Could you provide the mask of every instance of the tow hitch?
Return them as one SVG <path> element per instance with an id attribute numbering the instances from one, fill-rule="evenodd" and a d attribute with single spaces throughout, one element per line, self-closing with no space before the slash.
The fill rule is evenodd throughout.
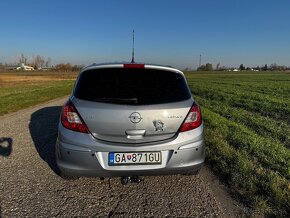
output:
<path id="1" fill-rule="evenodd" d="M 141 182 L 142 181 L 141 177 L 137 176 L 133 176 L 129 177 L 122 177 L 121 179 L 121 183 L 122 185 L 126 185 L 130 182 L 131 183 L 137 183 L 137 184 Z"/>

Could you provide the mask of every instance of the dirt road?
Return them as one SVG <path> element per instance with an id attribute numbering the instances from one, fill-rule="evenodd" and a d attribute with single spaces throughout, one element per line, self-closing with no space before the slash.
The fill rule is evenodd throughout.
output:
<path id="1" fill-rule="evenodd" d="M 105 217 L 162 217 L 166 216 L 173 217 L 234 217 L 243 215 L 244 209 L 231 199 L 223 187 L 209 169 L 204 167 L 198 176 L 184 176 L 178 175 L 174 176 L 146 177 L 144 181 L 139 184 L 122 185 L 119 178 L 101 180 L 97 178 L 82 178 L 72 181 L 65 181 L 57 175 L 54 157 L 54 146 L 57 135 L 57 125 L 60 109 L 66 98 L 62 98 L 40 105 L 0 117 L 0 217 L 40 217 L 56 216 L 63 217 L 82 216 Z"/>

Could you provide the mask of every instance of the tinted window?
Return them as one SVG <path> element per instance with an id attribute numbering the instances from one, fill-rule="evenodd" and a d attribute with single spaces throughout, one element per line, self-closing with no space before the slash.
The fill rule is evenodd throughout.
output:
<path id="1" fill-rule="evenodd" d="M 190 98 L 191 96 L 183 76 L 177 73 L 162 70 L 138 69 L 110 68 L 112 69 L 99 69 L 86 71 L 81 74 L 77 83 L 74 94 L 77 98 L 90 101 L 104 102 L 122 104 L 131 104 L 135 105 L 154 104 L 167 103 L 185 100 Z"/>

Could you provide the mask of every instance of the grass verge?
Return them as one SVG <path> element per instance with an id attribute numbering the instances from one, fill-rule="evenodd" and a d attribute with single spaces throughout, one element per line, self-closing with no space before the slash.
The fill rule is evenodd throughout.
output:
<path id="1" fill-rule="evenodd" d="M 290 125 L 290 73 L 284 73 L 271 72 L 263 73 L 215 73 L 189 72 L 185 74 L 194 97 L 201 104 L 205 126 L 207 153 L 207 162 L 220 178 L 228 184 L 234 194 L 241 200 L 249 206 L 267 215 L 282 216 L 290 215 L 290 147 L 289 143 Z"/>
<path id="2" fill-rule="evenodd" d="M 0 115 L 3 115 L 12 112 L 47 101 L 53 99 L 70 94 L 74 83 L 74 79 L 72 79 L 76 77 L 76 74 L 70 74 L 45 72 L 37 73 L 38 72 L 28 74 L 24 72 L 0 73 Z"/>

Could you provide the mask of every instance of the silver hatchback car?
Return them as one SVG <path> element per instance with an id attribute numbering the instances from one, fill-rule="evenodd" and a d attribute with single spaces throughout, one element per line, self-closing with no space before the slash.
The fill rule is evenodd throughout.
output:
<path id="1" fill-rule="evenodd" d="M 194 100 L 183 73 L 176 69 L 162 66 L 127 63 L 123 64 L 94 64 L 85 68 L 81 71 L 75 84 L 73 92 L 62 111 L 59 125 L 58 138 L 56 144 L 56 161 L 62 176 L 66 177 L 73 176 L 117 177 L 129 177 L 145 175 L 180 174 L 196 174 L 203 164 L 205 159 L 204 132 L 201 111 L 199 106 Z"/>

